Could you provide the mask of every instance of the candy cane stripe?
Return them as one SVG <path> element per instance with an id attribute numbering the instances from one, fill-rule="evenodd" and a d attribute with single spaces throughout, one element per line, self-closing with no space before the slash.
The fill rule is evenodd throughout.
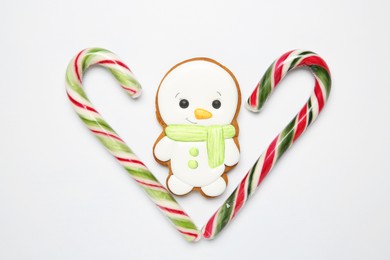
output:
<path id="1" fill-rule="evenodd" d="M 258 99 L 258 94 L 259 92 L 257 91 L 258 87 L 257 85 L 257 87 L 250 97 L 250 106 L 255 106 Z M 258 84 L 260 84 L 259 82 Z"/>
<path id="2" fill-rule="evenodd" d="M 252 189 L 254 188 L 253 185 L 253 181 L 255 178 L 255 171 L 257 167 L 257 165 L 259 161 L 260 160 L 257 160 L 251 169 L 250 169 L 248 177 L 247 194 L 250 194 Z"/>
<path id="3" fill-rule="evenodd" d="M 217 233 L 216 232 L 214 227 L 216 220 L 216 215 L 218 214 L 213 214 L 212 216 L 207 223 L 203 229 L 203 237 L 207 239 L 209 239 L 213 238 L 213 234 Z"/>
<path id="4" fill-rule="evenodd" d="M 263 180 L 270 170 L 272 166 L 275 159 L 275 151 L 278 139 L 278 137 L 276 137 L 271 143 L 266 152 L 264 163 L 257 183 L 257 186 L 259 186 L 261 181 Z"/>
<path id="5" fill-rule="evenodd" d="M 74 99 L 67 93 L 68 96 L 71 102 L 76 106 L 80 108 L 87 109 L 85 110 L 91 111 L 97 113 L 97 111 L 93 108 L 84 104 L 82 104 Z"/>
<path id="6" fill-rule="evenodd" d="M 282 78 L 282 74 L 283 70 L 284 67 L 280 65 L 288 58 L 288 56 L 294 51 L 290 51 L 281 56 L 275 63 L 274 81 L 275 86 L 279 83 Z"/>
<path id="7" fill-rule="evenodd" d="M 301 110 L 298 115 L 296 125 L 297 123 L 297 127 L 293 140 L 293 142 L 302 134 L 306 127 L 307 119 L 306 121 L 307 115 L 307 105 L 305 105 Z"/>
<path id="8" fill-rule="evenodd" d="M 84 51 L 82 51 L 78 53 L 75 59 L 74 65 L 74 69 L 76 73 L 77 78 L 80 83 L 82 83 L 80 74 L 79 70 L 78 61 L 80 57 L 83 52 Z"/>
<path id="9" fill-rule="evenodd" d="M 91 130 L 91 132 L 95 133 L 93 134 L 101 135 L 113 138 L 119 141 L 123 142 L 123 140 L 119 137 L 115 135 L 107 133 L 108 132 L 104 132 L 95 130 Z"/>
<path id="10" fill-rule="evenodd" d="M 120 86 L 127 91 L 129 91 L 134 94 L 135 92 L 136 94 L 136 90 L 129 88 L 128 88 L 124 86 Z"/>
<path id="11" fill-rule="evenodd" d="M 183 234 L 194 238 L 195 239 L 199 238 L 198 237 L 198 234 L 197 233 L 193 233 L 179 230 L 179 232 Z"/>
<path id="12" fill-rule="evenodd" d="M 317 81 L 316 80 L 315 85 L 314 91 L 318 102 L 319 112 L 320 113 L 325 103 L 323 95 L 323 92 L 321 90 L 319 85 Z"/>
<path id="13" fill-rule="evenodd" d="M 240 184 L 238 187 L 237 195 L 237 199 L 235 201 L 233 214 L 231 215 L 231 219 L 233 219 L 234 218 L 236 214 L 240 209 L 243 205 L 245 201 L 246 192 L 245 191 L 245 185 L 247 184 L 247 180 L 246 182 L 245 178 L 248 178 L 248 175 L 246 175 L 244 179 Z"/>
<path id="14" fill-rule="evenodd" d="M 181 215 L 185 215 L 185 214 L 182 210 L 178 210 L 165 207 L 159 205 L 158 207 L 162 209 L 171 213 L 173 213 Z"/>
<path id="15" fill-rule="evenodd" d="M 277 149 L 278 153 L 278 155 L 277 159 L 279 159 L 285 152 L 290 146 L 292 143 L 294 132 L 296 125 L 296 120 L 294 117 L 294 119 L 290 121 L 290 122 L 287 126 L 282 132 L 280 136 L 280 140 L 279 140 Z"/>
<path id="16" fill-rule="evenodd" d="M 155 188 L 159 190 L 164 189 L 164 187 L 158 184 L 153 184 L 142 181 L 135 179 L 136 182 L 144 186 L 147 186 L 151 188 Z"/>
<path id="17" fill-rule="evenodd" d="M 99 64 L 117 64 L 126 69 L 130 71 L 131 71 L 129 67 L 119 60 L 102 60 L 97 63 Z"/>
<path id="18" fill-rule="evenodd" d="M 143 166 L 145 166 L 144 163 L 141 162 L 141 161 L 133 159 L 129 159 L 125 158 L 115 157 L 116 159 L 122 162 L 129 162 L 139 164 Z"/>

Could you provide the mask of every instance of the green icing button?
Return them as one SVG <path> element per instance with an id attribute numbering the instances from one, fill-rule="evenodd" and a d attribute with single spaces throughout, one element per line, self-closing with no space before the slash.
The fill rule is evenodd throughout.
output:
<path id="1" fill-rule="evenodd" d="M 198 166 L 198 162 L 194 160 L 190 160 L 189 162 L 188 160 L 188 167 L 191 169 L 196 169 Z"/>
<path id="2" fill-rule="evenodd" d="M 190 148 L 189 152 L 191 156 L 195 157 L 199 155 L 199 149 L 195 147 L 191 147 L 193 148 Z"/>

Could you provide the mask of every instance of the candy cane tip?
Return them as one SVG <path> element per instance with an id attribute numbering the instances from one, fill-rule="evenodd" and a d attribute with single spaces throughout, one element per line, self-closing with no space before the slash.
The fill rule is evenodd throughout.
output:
<path id="1" fill-rule="evenodd" d="M 201 240 L 202 236 L 200 235 L 199 235 L 191 242 L 195 242 L 195 243 Z"/>
<path id="2" fill-rule="evenodd" d="M 212 240 L 214 237 L 212 233 L 208 230 L 207 229 L 206 225 L 201 229 L 200 233 L 201 231 L 201 237 L 203 237 L 203 239 L 208 240 Z"/>
<path id="3" fill-rule="evenodd" d="M 246 109 L 252 112 L 257 113 L 261 111 L 261 108 L 255 107 L 257 106 L 253 106 L 249 103 L 249 99 L 245 104 L 246 105 L 244 105 Z"/>
<path id="4" fill-rule="evenodd" d="M 135 93 L 131 94 L 131 96 L 134 100 L 135 99 L 139 98 L 142 94 L 142 89 L 138 89 Z"/>
<path id="5" fill-rule="evenodd" d="M 205 236 L 203 233 L 203 239 L 208 240 L 213 240 L 214 238 L 214 236 Z"/>

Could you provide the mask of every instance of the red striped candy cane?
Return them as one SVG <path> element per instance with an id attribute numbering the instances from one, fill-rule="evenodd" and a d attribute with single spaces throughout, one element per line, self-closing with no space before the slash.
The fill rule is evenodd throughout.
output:
<path id="1" fill-rule="evenodd" d="M 211 239 L 218 235 L 225 226 L 229 224 L 243 206 L 249 197 L 254 194 L 260 184 L 274 166 L 279 159 L 285 152 L 317 117 L 322 110 L 328 98 L 331 88 L 331 81 L 329 69 L 324 60 L 316 54 L 309 51 L 296 50 L 285 53 L 269 67 L 251 95 L 246 104 L 248 109 L 257 113 L 264 104 L 271 93 L 288 72 L 296 68 L 302 67 L 306 67 L 310 69 L 315 79 L 314 91 L 307 102 L 300 111 L 271 143 L 266 150 L 258 159 L 237 187 L 224 203 L 213 215 L 202 229 L 202 233 L 205 238 Z"/>
<path id="2" fill-rule="evenodd" d="M 159 182 L 143 163 L 100 115 L 90 102 L 85 93 L 82 86 L 82 78 L 87 69 L 93 65 L 99 65 L 108 69 L 114 76 L 123 88 L 131 97 L 136 98 L 141 94 L 141 87 L 131 71 L 116 55 L 107 50 L 99 48 L 90 48 L 82 51 L 72 59 L 67 69 L 66 76 L 66 90 L 72 105 L 83 122 L 105 147 L 117 160 L 131 176 L 176 228 L 189 241 L 195 241 L 199 239 L 200 235 L 198 229 L 190 218 L 167 190 Z"/>

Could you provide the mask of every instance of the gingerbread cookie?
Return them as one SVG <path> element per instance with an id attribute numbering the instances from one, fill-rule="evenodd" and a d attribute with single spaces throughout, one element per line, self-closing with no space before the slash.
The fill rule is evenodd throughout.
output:
<path id="1" fill-rule="evenodd" d="M 238 163 L 240 154 L 238 139 L 238 125 L 236 119 L 240 109 L 241 99 L 240 89 L 237 81 L 233 74 L 224 66 L 209 58 L 194 58 L 182 62 L 174 66 L 164 77 L 159 86 L 156 97 L 156 114 L 163 131 L 154 144 L 153 151 L 156 161 L 169 167 L 169 175 L 167 179 L 167 187 L 175 195 L 185 195 L 195 189 L 208 198 L 218 196 L 225 191 L 227 184 L 226 172 Z"/>

